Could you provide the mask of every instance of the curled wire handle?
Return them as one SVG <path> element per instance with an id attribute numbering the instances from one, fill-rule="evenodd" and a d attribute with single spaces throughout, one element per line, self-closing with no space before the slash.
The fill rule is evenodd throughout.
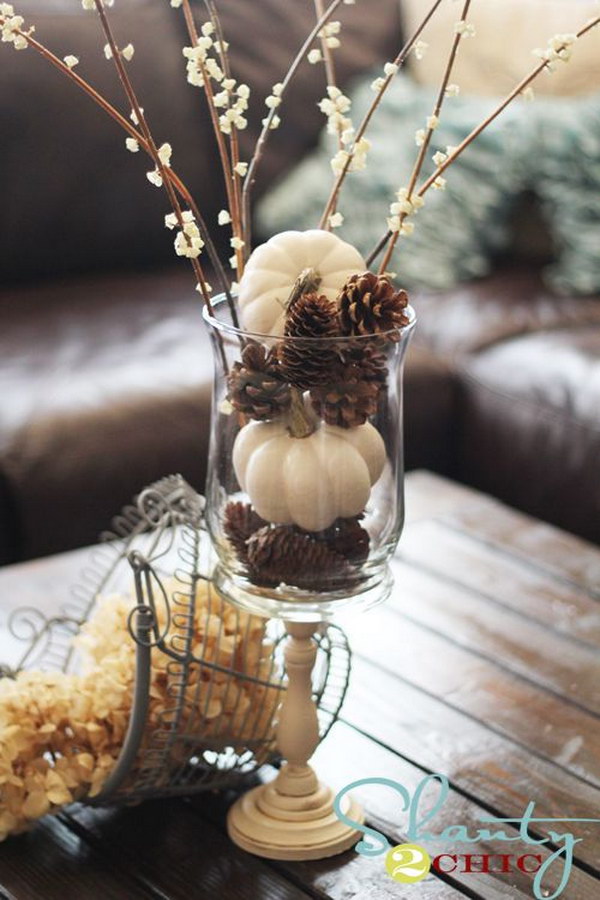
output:
<path id="1" fill-rule="evenodd" d="M 202 518 L 205 502 L 203 498 L 187 484 L 181 476 L 177 475 L 164 479 L 160 482 L 145 489 L 138 497 L 137 503 L 140 513 L 150 526 L 160 526 L 163 516 L 178 521 L 189 521 L 198 524 Z"/>
<path id="2" fill-rule="evenodd" d="M 172 617 L 169 598 L 160 578 L 147 558 L 139 551 L 134 549 L 126 556 L 133 571 L 136 598 L 137 602 L 128 616 L 128 630 L 133 639 L 137 644 L 141 640 L 145 641 L 144 646 L 162 646 L 170 630 Z M 148 611 L 151 615 L 148 628 L 140 632 L 137 626 L 138 619 L 133 615 L 140 610 Z M 165 610 L 165 622 L 161 631 L 154 587 L 155 585 Z"/>

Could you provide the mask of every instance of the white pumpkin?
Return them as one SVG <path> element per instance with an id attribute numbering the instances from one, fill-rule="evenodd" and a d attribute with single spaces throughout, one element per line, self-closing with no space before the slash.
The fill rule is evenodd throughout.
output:
<path id="1" fill-rule="evenodd" d="M 242 327 L 250 332 L 282 336 L 284 328 L 286 304 L 296 281 L 305 270 L 312 268 L 321 280 L 318 290 L 334 301 L 348 277 L 366 269 L 366 262 L 355 248 L 330 232 L 316 229 L 305 231 L 288 231 L 280 233 L 259 247 L 251 254 L 240 282 L 239 291 L 239 302 Z"/>
<path id="2" fill-rule="evenodd" d="M 378 431 L 369 423 L 350 430 L 321 424 L 309 437 L 297 438 L 291 436 L 284 422 L 251 422 L 242 428 L 235 441 L 233 452 L 233 466 L 240 485 L 248 495 L 257 513 L 266 521 L 282 524 L 295 524 L 308 531 L 320 531 L 330 526 L 339 517 L 352 517 L 363 511 L 369 499 L 371 487 L 382 474 L 386 459 L 384 443 Z"/>

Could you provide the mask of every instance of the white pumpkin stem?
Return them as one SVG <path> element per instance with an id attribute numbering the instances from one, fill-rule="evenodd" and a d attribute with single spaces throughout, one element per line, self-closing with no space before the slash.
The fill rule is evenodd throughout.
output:
<path id="1" fill-rule="evenodd" d="M 288 427 L 292 437 L 301 439 L 308 437 L 315 432 L 315 426 L 307 414 L 302 392 L 299 388 L 291 387 L 291 403 L 288 415 Z"/>
<path id="2" fill-rule="evenodd" d="M 313 292 L 317 290 L 322 280 L 321 276 L 312 268 L 307 268 L 301 272 L 300 276 L 296 280 L 285 306 L 286 311 L 289 312 L 293 306 L 300 298 L 303 294 Z"/>

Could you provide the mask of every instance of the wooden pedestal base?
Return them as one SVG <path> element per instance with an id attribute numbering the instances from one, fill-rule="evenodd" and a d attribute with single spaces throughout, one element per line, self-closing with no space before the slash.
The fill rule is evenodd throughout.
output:
<path id="1" fill-rule="evenodd" d="M 360 840 L 360 833 L 339 821 L 332 809 L 334 796 L 330 788 L 320 784 L 310 766 L 297 766 L 285 765 L 273 783 L 256 787 L 244 795 L 230 809 L 227 822 L 230 839 L 244 850 L 265 858 L 285 860 L 305 860 L 326 858 L 347 850 Z M 350 807 L 344 812 L 354 821 L 362 823 L 363 815 L 360 806 L 350 799 Z"/>

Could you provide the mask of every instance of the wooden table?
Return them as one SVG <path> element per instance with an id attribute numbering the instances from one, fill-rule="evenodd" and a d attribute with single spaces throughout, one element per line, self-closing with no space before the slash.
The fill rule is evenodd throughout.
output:
<path id="1" fill-rule="evenodd" d="M 406 479 L 409 517 L 395 566 L 396 586 L 393 598 L 384 606 L 347 623 L 355 655 L 351 684 L 343 715 L 314 758 L 321 776 L 338 788 L 362 777 L 387 777 L 413 791 L 427 772 L 447 774 L 451 787 L 447 801 L 430 826 L 436 833 L 456 822 L 475 830 L 482 814 L 520 818 L 531 800 L 539 818 L 600 818 L 600 550 L 510 510 L 487 497 L 427 473 L 416 472 Z M 451 874 L 431 874 L 417 885 L 402 885 L 387 876 L 383 856 L 368 858 L 351 851 L 335 859 L 308 863 L 271 863 L 249 856 L 231 845 L 224 830 L 224 813 L 233 797 L 210 795 L 187 801 L 156 802 L 124 810 L 96 810 L 79 806 L 0 846 L 0 899 L 31 900 L 116 900 L 218 898 L 224 900 L 294 900 L 298 898 L 458 900 L 462 898 L 532 898 L 534 876 L 518 870 L 508 873 L 462 872 L 464 859 Z M 0 573 L 0 627 L 9 608 L 26 603 L 59 602 L 86 554 L 80 551 L 5 569 Z M 561 826 L 538 824 L 530 831 L 542 839 L 552 829 L 571 832 L 578 838 L 573 871 L 562 898 L 600 899 L 600 824 L 580 822 Z M 371 824 L 394 844 L 403 843 L 406 820 L 398 795 L 390 788 L 368 786 L 361 791 Z M 457 844 L 445 852 L 463 854 L 553 853 L 552 848 L 495 842 L 473 845 Z M 561 877 L 556 863 L 547 884 L 550 895 Z"/>

